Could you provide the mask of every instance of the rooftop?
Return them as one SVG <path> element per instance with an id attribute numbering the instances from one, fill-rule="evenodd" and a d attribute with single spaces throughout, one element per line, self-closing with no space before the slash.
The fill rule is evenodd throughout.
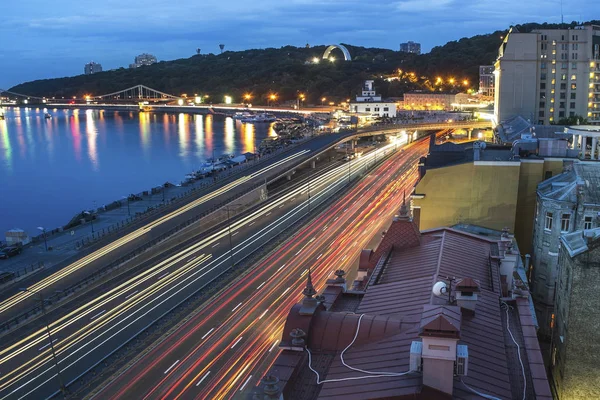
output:
<path id="1" fill-rule="evenodd" d="M 580 254 L 584 253 L 589 250 L 588 244 L 599 239 L 600 239 L 600 228 L 594 228 L 596 229 L 585 230 L 581 230 L 566 234 L 562 235 L 560 239 L 565 248 L 569 252 L 570 257 L 574 257 Z"/>
<path id="2" fill-rule="evenodd" d="M 571 136 L 563 132 L 564 128 L 563 126 L 551 125 L 537 125 L 533 124 L 521 116 L 516 116 L 497 126 L 496 135 L 501 143 L 512 143 L 516 140 L 521 139 L 523 135 L 534 133 L 536 138 L 552 138 L 565 139 Z"/>
<path id="3" fill-rule="evenodd" d="M 450 142 L 447 142 L 440 145 L 431 144 L 430 150 L 425 163 L 427 169 L 439 168 L 454 165 L 469 163 L 474 161 L 474 142 L 466 142 L 458 144 Z M 511 161 L 513 157 L 511 146 L 496 145 L 487 143 L 485 149 L 480 151 L 480 161 Z"/>
<path id="4" fill-rule="evenodd" d="M 507 277 L 499 275 L 506 245 L 500 240 L 450 228 L 440 228 L 419 232 L 403 207 L 375 252 L 363 251 L 359 271 L 368 274 L 353 290 L 346 290 L 341 278 L 329 281 L 320 304 L 312 315 L 299 315 L 300 304 L 290 311 L 282 337 L 283 350 L 269 373 L 278 373 L 284 398 L 305 399 L 481 399 L 477 392 L 503 399 L 551 399 L 527 294 L 502 297 L 502 289 Z M 425 372 L 409 371 L 413 342 L 420 342 L 429 337 L 457 342 L 468 347 L 468 373 L 463 376 L 450 375 L 452 396 L 423 383 Z M 290 334 L 296 327 L 306 333 L 306 348 L 290 348 Z M 476 292 L 476 309 L 469 310 L 457 300 L 464 292 Z M 446 281 L 454 298 L 447 294 L 435 295 L 432 290 L 438 281 Z M 368 257 L 377 257 L 375 264 Z"/>
<path id="5" fill-rule="evenodd" d="M 600 164 L 596 163 L 576 161 L 567 166 L 566 171 L 542 182 L 538 185 L 537 193 L 545 199 L 552 199 L 558 201 L 566 201 L 575 203 L 579 200 L 582 204 L 589 204 L 600 205 Z"/>

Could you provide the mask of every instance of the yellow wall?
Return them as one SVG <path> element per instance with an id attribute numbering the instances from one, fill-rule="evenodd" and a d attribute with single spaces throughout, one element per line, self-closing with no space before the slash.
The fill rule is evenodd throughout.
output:
<path id="1" fill-rule="evenodd" d="M 416 196 L 413 200 L 413 205 L 420 208 L 420 230 L 462 223 L 469 223 L 500 231 L 507 226 L 515 235 L 522 254 L 530 253 L 535 212 L 537 185 L 544 180 L 546 172 L 551 171 L 553 177 L 563 171 L 563 159 L 549 159 L 547 160 L 524 160 L 520 163 L 516 162 L 512 166 L 500 165 L 474 165 L 474 162 L 428 170 L 423 178 L 417 185 L 415 191 L 415 195 L 425 195 L 421 200 Z"/>
<path id="2" fill-rule="evenodd" d="M 448 226 L 460 223 L 469 223 L 497 230 L 507 227 L 514 233 L 520 165 L 515 162 L 512 166 L 492 165 L 476 165 L 469 163 L 435 169 L 428 170 L 423 178 L 416 186 L 415 195 L 424 194 L 424 199 L 415 198 L 413 202 L 414 206 L 421 207 L 420 222 L 420 230 L 429 229 L 442 226 Z"/>

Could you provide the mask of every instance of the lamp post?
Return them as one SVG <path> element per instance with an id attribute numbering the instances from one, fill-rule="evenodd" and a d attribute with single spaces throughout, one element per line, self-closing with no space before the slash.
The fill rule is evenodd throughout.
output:
<path id="1" fill-rule="evenodd" d="M 37 227 L 37 229 L 43 232 L 44 241 L 45 247 L 45 251 L 48 251 L 47 240 L 46 235 L 46 231 L 44 227 Z"/>
<path id="2" fill-rule="evenodd" d="M 61 372 L 55 350 L 47 317 L 45 309 L 45 305 L 43 297 L 41 292 L 36 292 L 26 288 L 19 289 L 23 292 L 28 292 L 37 295 L 38 299 L 39 299 L 44 322 L 50 344 L 52 355 L 52 357 L 56 371 L 60 387 L 60 390 L 64 399 L 66 399 L 66 388 L 63 382 Z"/>
<path id="3" fill-rule="evenodd" d="M 91 224 L 91 228 L 93 234 L 94 232 L 94 227 L 93 223 L 94 217 L 94 211 L 96 208 L 96 201 L 93 201 L 93 207 L 91 215 L 91 221 L 90 219 Z"/>

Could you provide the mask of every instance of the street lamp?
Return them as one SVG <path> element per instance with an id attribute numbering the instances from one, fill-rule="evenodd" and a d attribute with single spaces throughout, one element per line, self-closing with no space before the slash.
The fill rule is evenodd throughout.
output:
<path id="1" fill-rule="evenodd" d="M 46 229 L 43 227 L 37 227 L 37 229 L 43 232 L 44 241 L 45 245 L 45 251 L 48 251 L 47 241 L 46 234 Z"/>
<path id="2" fill-rule="evenodd" d="M 321 104 L 323 107 L 324 102 L 327 100 L 326 97 L 322 97 L 321 100 Z"/>
<path id="3" fill-rule="evenodd" d="M 129 196 L 122 196 L 122 198 L 127 200 L 128 214 L 130 216 L 131 216 L 130 207 L 130 203 Z"/>
<path id="4" fill-rule="evenodd" d="M 270 104 L 272 105 L 275 100 L 277 100 L 277 94 L 273 94 L 275 93 L 269 95 Z"/>
<path id="5" fill-rule="evenodd" d="M 20 291 L 23 292 L 28 292 L 34 295 L 37 295 L 38 299 L 39 299 L 44 322 L 50 344 L 53 359 L 60 387 L 60 390 L 64 398 L 66 399 L 66 388 L 63 381 L 60 368 L 58 362 L 49 325 L 45 309 L 45 303 L 41 292 L 36 292 L 31 290 L 27 288 L 21 288 Z"/>
<path id="6" fill-rule="evenodd" d="M 94 217 L 94 211 L 96 208 L 96 201 L 93 201 L 93 208 L 92 210 L 90 222 L 91 222 L 91 228 L 93 234 L 94 232 L 94 227 L 93 223 Z"/>

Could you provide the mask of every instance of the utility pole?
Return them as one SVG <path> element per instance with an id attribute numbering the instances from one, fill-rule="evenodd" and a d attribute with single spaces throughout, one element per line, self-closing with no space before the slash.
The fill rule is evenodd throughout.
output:
<path id="1" fill-rule="evenodd" d="M 38 296 L 40 303 L 42 314 L 48 337 L 50 344 L 52 356 L 58 379 L 61 393 L 64 399 L 68 398 L 66 397 L 66 388 L 63 381 L 60 368 L 58 363 L 51 333 L 45 309 L 44 300 L 41 292 L 36 292 L 25 288 L 20 290 L 23 291 L 28 292 Z"/>

